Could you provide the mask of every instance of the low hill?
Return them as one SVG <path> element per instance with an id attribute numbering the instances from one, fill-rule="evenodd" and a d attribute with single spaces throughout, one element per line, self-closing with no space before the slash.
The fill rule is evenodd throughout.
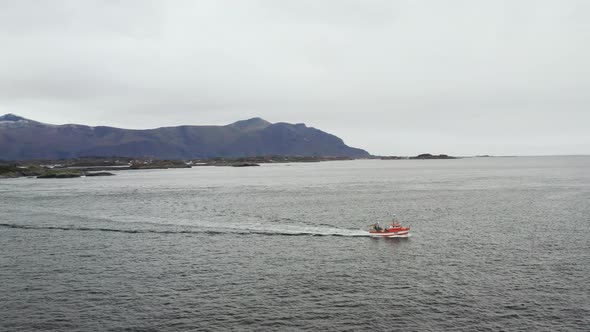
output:
<path id="1" fill-rule="evenodd" d="M 271 155 L 298 156 L 343 157 L 365 157 L 370 155 L 367 151 L 347 146 L 340 138 L 304 124 L 271 123 L 259 118 L 240 121 L 224 126 L 184 126 L 137 130 L 100 126 L 94 127 L 74 124 L 56 125 L 42 123 L 11 114 L 0 116 L 0 159 L 9 160 L 58 159 L 74 158 L 82 156 L 111 156 L 148 157 L 162 159 L 186 159 L 228 157 L 241 157 Z"/>

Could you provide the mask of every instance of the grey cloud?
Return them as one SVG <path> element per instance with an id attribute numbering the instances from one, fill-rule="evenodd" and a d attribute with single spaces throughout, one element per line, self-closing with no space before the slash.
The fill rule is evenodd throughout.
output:
<path id="1" fill-rule="evenodd" d="M 590 52 L 590 4 L 585 1 L 331 1 L 28 1 L 0 2 L 0 110 L 48 122 L 75 122 L 139 128 L 180 124 L 220 124 L 258 115 L 271 121 L 305 122 L 343 137 L 349 143 L 379 154 L 413 154 L 422 152 L 468 154 L 590 153 L 590 136 L 584 124 L 589 122 Z"/>

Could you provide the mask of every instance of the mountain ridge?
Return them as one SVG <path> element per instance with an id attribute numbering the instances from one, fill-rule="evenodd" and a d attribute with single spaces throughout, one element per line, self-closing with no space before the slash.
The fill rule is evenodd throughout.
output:
<path id="1" fill-rule="evenodd" d="M 189 159 L 227 157 L 245 157 L 267 155 L 338 157 L 366 157 L 370 154 L 364 150 L 347 146 L 340 138 L 304 124 L 272 123 L 260 118 L 252 118 L 221 126 L 207 125 L 188 125 L 147 129 L 128 129 L 105 126 L 90 126 L 75 124 L 56 125 L 43 123 L 21 117 L 14 114 L 6 114 L 0 117 L 0 159 L 10 160 L 55 159 L 73 158 L 85 156 L 108 156 L 149 157 L 163 159 Z"/>

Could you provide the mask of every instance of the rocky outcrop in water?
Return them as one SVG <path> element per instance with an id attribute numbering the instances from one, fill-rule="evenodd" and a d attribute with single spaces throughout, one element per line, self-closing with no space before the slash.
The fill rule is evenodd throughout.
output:
<path id="1" fill-rule="evenodd" d="M 429 154 L 420 154 L 420 155 L 412 157 L 409 157 L 409 159 L 452 159 L 457 159 L 459 158 L 451 156 L 444 154 L 435 155 Z"/>
<path id="2" fill-rule="evenodd" d="M 84 175 L 80 172 L 76 172 L 72 171 L 70 172 L 48 172 L 44 174 L 37 176 L 38 179 L 57 179 L 74 178 L 78 178 Z"/>
<path id="3" fill-rule="evenodd" d="M 114 176 L 115 174 L 108 172 L 93 172 L 91 173 L 85 173 L 85 176 L 88 177 L 92 177 L 109 176 Z"/>
<path id="4" fill-rule="evenodd" d="M 253 163 L 237 163 L 235 164 L 230 165 L 233 167 L 253 167 L 260 166 L 259 164 Z"/>

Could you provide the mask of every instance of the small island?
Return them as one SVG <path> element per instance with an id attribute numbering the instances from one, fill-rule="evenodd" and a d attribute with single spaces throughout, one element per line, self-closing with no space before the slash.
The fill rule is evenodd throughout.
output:
<path id="1" fill-rule="evenodd" d="M 455 157 L 444 154 L 434 155 L 427 153 L 425 154 L 421 154 L 413 157 L 409 157 L 409 159 L 418 159 L 422 160 L 437 159 L 458 159 L 458 157 Z"/>
<path id="2" fill-rule="evenodd" d="M 424 153 L 426 154 L 422 154 L 415 156 L 383 156 L 377 157 L 378 159 L 383 160 L 422 160 L 443 159 L 460 159 L 460 157 L 448 156 L 450 155 L 444 154 L 435 155 L 428 153 Z"/>

